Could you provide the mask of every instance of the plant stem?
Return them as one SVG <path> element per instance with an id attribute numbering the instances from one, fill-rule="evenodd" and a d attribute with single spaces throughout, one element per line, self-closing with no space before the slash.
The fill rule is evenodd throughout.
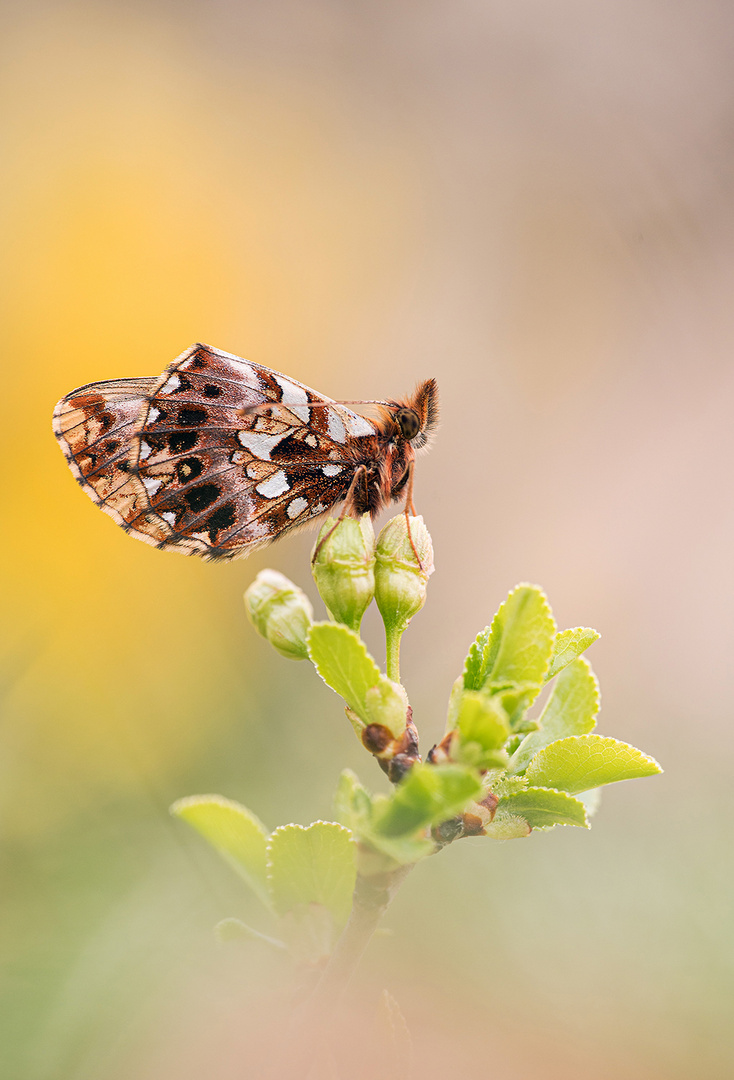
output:
<path id="1" fill-rule="evenodd" d="M 409 865 L 396 869 L 388 874 L 366 877 L 358 875 L 355 887 L 352 910 L 347 924 L 338 941 L 320 980 L 314 991 L 313 998 L 324 1004 L 336 1004 L 346 988 L 376 928 L 400 885 L 413 865 Z"/>
<path id="2" fill-rule="evenodd" d="M 400 683 L 400 648 L 402 632 L 394 629 L 388 629 L 386 626 L 386 671 L 388 678 L 397 683 Z"/>
<path id="3" fill-rule="evenodd" d="M 413 866 L 399 867 L 388 873 L 366 877 L 358 875 L 355 887 L 352 910 L 349 919 L 319 980 L 308 998 L 297 1011 L 284 1049 L 285 1053 L 276 1064 L 274 1076 L 289 1075 L 279 1071 L 289 1063 L 298 1062 L 300 1076 L 305 1076 L 321 1047 L 321 1041 L 329 1020 L 339 1003 L 376 928 L 400 885 Z"/>

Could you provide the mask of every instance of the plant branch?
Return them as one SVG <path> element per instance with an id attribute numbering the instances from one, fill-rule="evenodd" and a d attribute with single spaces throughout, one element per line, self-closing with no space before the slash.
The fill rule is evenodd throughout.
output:
<path id="1" fill-rule="evenodd" d="M 312 995 L 319 1008 L 335 1006 L 343 994 L 373 934 L 399 887 L 413 865 L 401 866 L 389 873 L 372 877 L 357 876 L 352 908 L 348 922 Z"/>
<path id="2" fill-rule="evenodd" d="M 298 1075 L 305 1076 L 322 1046 L 321 1037 L 330 1019 L 337 1008 L 367 946 L 400 885 L 413 866 L 408 864 L 383 874 L 366 877 L 358 874 L 355 886 L 353 904 L 349 919 L 318 982 L 309 996 L 296 1011 L 284 1050 L 271 1075 L 275 1077 L 288 1076 L 287 1068 L 298 1062 Z"/>

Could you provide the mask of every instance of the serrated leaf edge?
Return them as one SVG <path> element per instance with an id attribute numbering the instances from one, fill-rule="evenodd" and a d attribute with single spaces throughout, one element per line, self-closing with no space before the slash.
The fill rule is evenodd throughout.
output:
<path id="1" fill-rule="evenodd" d="M 577 803 L 582 807 L 584 814 L 584 823 L 580 826 L 575 822 L 556 822 L 546 828 L 556 827 L 554 825 L 569 825 L 573 827 L 582 827 L 588 829 L 592 828 L 589 821 L 589 816 L 585 806 L 575 795 L 556 788 L 550 788 L 544 785 L 529 785 L 525 788 L 501 797 L 497 809 L 499 810 L 505 800 L 513 798 L 514 796 L 527 794 L 533 791 L 542 791 L 560 795 L 572 800 Z M 520 817 L 523 817 L 521 810 L 514 810 L 510 809 L 508 812 Z M 537 830 L 546 826 L 531 826 L 531 829 Z"/>
<path id="2" fill-rule="evenodd" d="M 591 627 L 580 626 L 567 628 L 556 632 L 549 662 L 549 666 L 545 676 L 545 682 L 548 682 L 559 674 L 576 659 L 581 658 L 586 651 L 601 638 L 600 632 Z M 555 644 L 555 640 L 563 634 L 570 633 L 582 632 L 587 631 L 595 635 L 593 640 L 555 672 L 551 676 L 550 672 L 552 665 Z"/>
<path id="3" fill-rule="evenodd" d="M 626 750 L 630 750 L 644 759 L 646 763 L 655 766 L 656 772 L 648 775 L 662 774 L 664 770 L 657 760 L 631 744 L 622 741 L 610 736 L 604 736 L 597 732 L 592 732 L 581 735 L 567 736 L 553 742 L 542 748 L 538 752 L 531 760 L 531 763 L 541 754 L 561 744 L 573 741 L 574 743 L 596 739 L 610 740 L 618 747 Z M 611 781 L 605 784 L 593 785 L 597 787 L 605 787 L 612 783 L 624 781 Z M 530 786 L 535 787 L 540 786 L 532 783 L 532 777 L 529 781 Z M 643 779 L 646 777 L 630 777 L 629 779 Z M 570 793 L 575 797 L 580 792 Z"/>
<path id="4" fill-rule="evenodd" d="M 276 835 L 287 830 L 297 830 L 301 832 L 307 832 L 317 825 L 327 825 L 335 827 L 340 831 L 348 834 L 352 842 L 356 843 L 353 831 L 339 822 L 329 821 L 319 819 L 305 826 L 297 823 L 287 823 L 279 826 L 269 835 L 266 848 L 266 865 L 268 872 L 268 879 L 273 863 L 270 855 L 271 849 L 271 843 Z"/>

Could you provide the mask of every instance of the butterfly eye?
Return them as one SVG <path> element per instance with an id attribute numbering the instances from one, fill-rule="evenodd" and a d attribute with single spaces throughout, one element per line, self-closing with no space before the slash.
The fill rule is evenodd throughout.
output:
<path id="1" fill-rule="evenodd" d="M 403 436 L 408 441 L 412 440 L 420 433 L 420 419 L 417 413 L 413 409 L 405 408 L 400 408 L 397 412 L 395 418 Z"/>

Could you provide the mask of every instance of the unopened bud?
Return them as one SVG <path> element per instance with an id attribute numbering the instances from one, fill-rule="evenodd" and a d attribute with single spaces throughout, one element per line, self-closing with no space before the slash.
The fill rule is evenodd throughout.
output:
<path id="1" fill-rule="evenodd" d="M 358 633 L 362 618 L 374 595 L 375 589 L 375 539 L 369 515 L 364 515 L 359 519 L 345 518 L 340 521 L 330 518 L 324 523 L 316 543 L 312 557 L 312 572 L 320 595 L 330 613 L 335 620 Z"/>
<path id="2" fill-rule="evenodd" d="M 244 597 L 247 614 L 258 632 L 269 641 L 277 651 L 287 658 L 298 660 L 307 659 L 306 637 L 313 618 L 312 607 L 304 592 L 278 571 L 267 569 L 260 572 L 245 593 Z"/>
<path id="3" fill-rule="evenodd" d="M 375 573 L 375 599 L 387 630 L 394 633 L 402 633 L 414 615 L 421 609 L 425 602 L 427 581 L 434 568 L 431 538 L 421 516 L 412 517 L 401 514 L 388 521 L 380 534 L 377 545 Z"/>

